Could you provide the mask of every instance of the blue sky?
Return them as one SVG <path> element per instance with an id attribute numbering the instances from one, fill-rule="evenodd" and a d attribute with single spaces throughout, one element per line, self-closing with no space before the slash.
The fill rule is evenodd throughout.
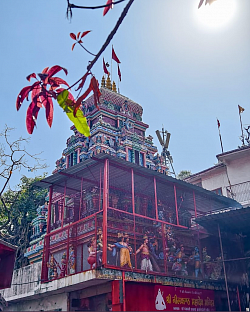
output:
<path id="1" fill-rule="evenodd" d="M 120 92 L 144 107 L 143 121 L 150 125 L 147 134 L 153 135 L 155 144 L 159 146 L 156 139 L 155 131 L 163 126 L 172 133 L 169 148 L 174 160 L 174 166 L 176 173 L 183 169 L 190 170 L 194 173 L 213 165 L 216 161 L 215 155 L 221 152 L 220 147 L 216 118 L 220 120 L 224 150 L 236 149 L 239 144 L 240 128 L 238 112 L 238 104 L 245 108 L 242 118 L 244 124 L 250 124 L 250 15 L 250 0 L 236 0 L 236 8 L 232 21 L 220 27 L 210 28 L 202 24 L 197 18 L 197 10 L 198 0 L 136 0 L 112 42 L 116 52 L 121 61 L 122 82 L 120 86 Z M 35 1 L 27 0 L 20 1 L 10 0 L 3 2 L 1 8 L 1 56 L 0 60 L 1 76 L 1 104 L 0 124 L 1 131 L 5 125 L 16 128 L 15 135 L 29 136 L 26 130 L 25 119 L 28 103 L 24 102 L 18 113 L 15 108 L 16 97 L 21 89 L 28 83 L 25 77 L 32 72 L 39 73 L 46 66 L 61 65 L 69 70 L 67 81 L 72 84 L 84 74 L 91 57 L 78 47 L 71 51 L 72 40 L 68 33 L 89 30 L 93 31 L 83 39 L 85 46 L 94 53 L 98 51 L 120 14 L 125 4 L 116 5 L 104 18 L 101 11 L 73 10 L 73 18 L 71 22 L 65 18 L 66 8 L 66 1 L 58 0 L 49 1 L 39 0 Z M 71 134 L 70 128 L 71 124 L 55 102 L 54 121 L 51 129 L 47 126 L 44 110 L 40 111 L 38 118 L 38 126 L 30 137 L 29 150 L 34 153 L 43 151 L 42 155 L 48 166 L 47 173 L 51 173 L 66 144 L 66 140 Z M 100 81 L 102 75 L 102 58 L 93 67 L 93 72 Z M 105 0 L 71 0 L 76 4 L 103 4 Z M 104 53 L 105 60 L 111 62 L 111 45 Z M 117 74 L 113 68 L 113 78 L 117 83 Z M 23 174 L 35 175 L 40 172 L 30 173 L 24 171 Z M 12 180 L 17 184 L 20 174 Z M 59 77 L 65 78 L 62 72 Z"/>

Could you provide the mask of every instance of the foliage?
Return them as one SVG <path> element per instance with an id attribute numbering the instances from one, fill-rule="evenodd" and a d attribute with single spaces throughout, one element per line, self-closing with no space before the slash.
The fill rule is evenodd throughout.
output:
<path id="1" fill-rule="evenodd" d="M 38 155 L 33 155 L 28 152 L 26 148 L 29 139 L 20 138 L 15 140 L 10 140 L 10 135 L 13 129 L 9 128 L 6 126 L 2 133 L 0 133 L 0 237 L 13 244 L 18 246 L 17 255 L 17 265 L 20 266 L 23 262 L 23 254 L 27 247 L 29 242 L 31 220 L 35 217 L 36 209 L 39 205 L 43 203 L 46 191 L 38 190 L 34 183 L 43 177 L 38 177 L 34 179 L 25 177 L 21 177 L 21 181 L 16 190 L 11 190 L 9 183 L 15 171 L 19 171 L 24 168 L 28 171 L 37 171 L 35 170 L 46 168 L 46 166 L 38 157 Z"/>
<path id="2" fill-rule="evenodd" d="M 44 106 L 46 111 L 46 118 L 49 125 L 51 127 L 53 119 L 53 103 L 52 98 L 56 99 L 69 118 L 74 124 L 78 131 L 87 137 L 90 136 L 90 130 L 82 111 L 78 111 L 83 101 L 93 90 L 95 104 L 98 109 L 99 98 L 101 94 L 99 88 L 98 82 L 91 72 L 87 72 L 82 78 L 76 82 L 80 84 L 76 90 L 80 90 L 77 99 L 75 100 L 72 94 L 67 90 L 71 88 L 66 81 L 58 77 L 52 77 L 58 72 L 62 70 L 67 74 L 67 69 L 57 65 L 50 68 L 45 68 L 39 76 L 40 80 L 37 79 L 37 77 L 35 73 L 30 74 L 27 78 L 28 82 L 32 78 L 36 79 L 37 81 L 30 86 L 24 87 L 20 92 L 17 98 L 16 105 L 17 110 L 19 110 L 24 100 L 28 100 L 29 93 L 31 96 L 31 102 L 27 110 L 26 121 L 27 133 L 32 134 L 36 123 L 39 110 Z M 80 96 L 82 90 L 85 83 L 86 79 L 91 73 L 92 77 L 88 89 Z M 67 89 L 62 88 L 61 85 L 65 85 L 69 88 Z M 76 39 L 75 35 L 71 33 L 71 37 Z M 89 31 L 82 33 L 84 37 Z"/>
<path id="3" fill-rule="evenodd" d="M 177 179 L 183 180 L 188 177 L 192 175 L 191 171 L 187 170 L 182 170 L 182 172 L 181 170 L 177 176 Z"/>
<path id="4" fill-rule="evenodd" d="M 23 255 L 27 248 L 30 240 L 31 230 L 31 222 L 36 216 L 36 209 L 45 203 L 45 198 L 47 194 L 47 190 L 41 189 L 35 186 L 35 182 L 41 180 L 45 176 L 39 176 L 35 178 L 28 178 L 23 175 L 17 191 L 8 190 L 3 194 L 1 199 L 3 200 L 5 204 L 5 209 L 2 203 L 0 203 L 0 236 L 12 244 L 18 246 L 16 262 L 16 267 L 20 267 L 26 264 L 27 261 Z"/>
<path id="5" fill-rule="evenodd" d="M 30 86 L 27 86 L 22 89 L 19 94 L 16 101 L 16 109 L 19 110 L 25 98 L 28 102 L 28 97 L 31 93 L 31 102 L 27 110 L 26 121 L 26 125 L 28 133 L 32 134 L 37 118 L 40 108 L 45 107 L 46 113 L 46 118 L 49 126 L 51 127 L 53 119 L 53 103 L 52 98 L 56 99 L 57 95 L 58 89 L 61 89 L 59 85 L 64 85 L 69 86 L 67 82 L 62 79 L 58 77 L 54 77 L 55 74 L 62 70 L 63 70 L 67 76 L 67 69 L 57 65 L 50 68 L 49 67 L 45 68 L 42 73 L 37 74 L 40 80 L 37 79 L 35 72 L 26 77 L 29 82 L 31 78 L 38 80 Z"/>

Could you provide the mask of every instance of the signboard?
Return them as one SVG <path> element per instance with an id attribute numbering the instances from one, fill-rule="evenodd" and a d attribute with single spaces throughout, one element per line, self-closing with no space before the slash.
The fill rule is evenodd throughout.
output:
<path id="1" fill-rule="evenodd" d="M 215 311 L 214 298 L 214 290 L 207 290 L 190 288 L 176 287 L 157 285 L 155 285 L 154 290 L 154 299 L 155 297 L 154 311 L 211 311 Z"/>

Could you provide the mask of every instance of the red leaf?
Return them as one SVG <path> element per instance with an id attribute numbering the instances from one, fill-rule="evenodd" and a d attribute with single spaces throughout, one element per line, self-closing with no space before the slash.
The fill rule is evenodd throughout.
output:
<path id="1" fill-rule="evenodd" d="M 52 126 L 53 118 L 53 102 L 51 98 L 47 96 L 45 107 L 46 113 L 46 119 L 50 128 Z"/>
<path id="2" fill-rule="evenodd" d="M 25 78 L 29 81 L 30 81 L 31 78 L 36 78 L 36 74 L 34 73 L 33 73 L 29 75 Z"/>
<path id="3" fill-rule="evenodd" d="M 107 1 L 106 5 L 110 5 L 106 7 L 105 7 L 103 12 L 103 16 L 105 16 L 112 7 L 112 0 L 107 0 Z"/>
<path id="4" fill-rule="evenodd" d="M 76 40 L 76 35 L 74 33 L 70 33 L 70 37 L 74 40 Z"/>
<path id="5" fill-rule="evenodd" d="M 95 106 L 99 109 L 98 105 L 100 96 L 101 96 L 101 93 L 99 89 L 99 85 L 98 82 L 95 77 L 92 77 L 91 80 L 92 89 L 94 93 L 94 98 Z"/>
<path id="6" fill-rule="evenodd" d="M 26 119 L 26 127 L 29 134 L 32 134 L 33 132 L 34 126 L 36 125 L 36 121 L 37 119 L 38 113 L 40 109 L 34 102 L 33 103 L 32 101 L 27 110 Z"/>
<path id="7" fill-rule="evenodd" d="M 38 85 L 34 87 L 31 94 L 31 101 L 35 103 L 36 105 L 40 107 L 42 106 L 39 100 L 39 93 L 41 93 L 41 87 L 42 86 Z"/>
<path id="8" fill-rule="evenodd" d="M 81 33 L 82 32 L 78 32 L 77 36 L 77 40 L 78 39 Z"/>
<path id="9" fill-rule="evenodd" d="M 72 46 L 72 52 L 76 44 L 75 42 Z"/>
<path id="10" fill-rule="evenodd" d="M 82 88 L 85 82 L 87 77 L 87 76 L 91 73 L 87 72 L 85 74 L 81 79 L 81 81 L 78 87 L 75 91 L 76 91 Z"/>
<path id="11" fill-rule="evenodd" d="M 88 33 L 92 31 L 86 31 L 84 32 L 83 32 L 80 38 L 82 38 L 88 34 Z"/>
<path id="12" fill-rule="evenodd" d="M 27 86 L 23 88 L 20 92 L 17 98 L 16 103 L 16 107 L 17 111 L 20 109 L 21 105 L 25 98 L 26 96 L 27 98 L 28 94 L 30 91 L 32 87 L 33 86 Z"/>
<path id="13" fill-rule="evenodd" d="M 78 41 L 79 43 L 83 43 L 83 41 L 81 40 Z"/>
<path id="14" fill-rule="evenodd" d="M 74 115 L 75 117 L 76 113 L 80 106 L 82 102 L 88 95 L 92 90 L 92 87 L 91 82 L 88 88 L 84 93 L 84 94 L 80 96 L 76 102 L 74 110 Z"/>
<path id="15" fill-rule="evenodd" d="M 48 71 L 49 67 L 48 67 L 44 68 L 44 70 L 42 72 L 42 74 L 46 74 Z"/>
<path id="16" fill-rule="evenodd" d="M 48 73 L 48 78 L 52 77 L 54 75 L 61 70 L 63 70 L 67 76 L 68 71 L 64 68 L 58 65 L 56 65 L 52 67 L 48 70 L 47 75 Z"/>
<path id="17" fill-rule="evenodd" d="M 65 85 L 69 87 L 69 84 L 64 80 L 58 77 L 52 77 L 54 78 L 49 78 L 49 82 L 52 86 L 52 84 L 57 84 L 55 85 L 59 86 L 62 85 L 60 84 Z"/>

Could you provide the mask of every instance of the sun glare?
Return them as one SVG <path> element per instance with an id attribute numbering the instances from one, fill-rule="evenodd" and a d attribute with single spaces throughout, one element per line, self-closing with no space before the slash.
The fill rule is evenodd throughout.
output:
<path id="1" fill-rule="evenodd" d="M 203 25 L 211 28 L 215 28 L 219 27 L 224 26 L 230 22 L 233 18 L 236 12 L 236 1 L 234 0 L 216 0 L 216 1 L 211 4 L 212 5 L 206 4 L 208 5 L 202 5 L 200 9 L 196 9 L 196 14 L 199 21 Z"/>

